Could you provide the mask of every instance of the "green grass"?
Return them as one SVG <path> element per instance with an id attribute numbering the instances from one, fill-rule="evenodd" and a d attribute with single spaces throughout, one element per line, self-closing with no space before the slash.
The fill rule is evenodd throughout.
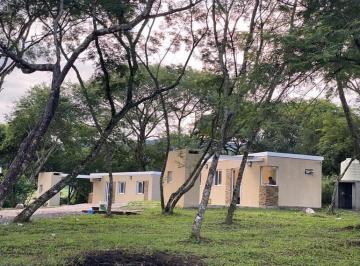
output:
<path id="1" fill-rule="evenodd" d="M 175 216 L 167 217 L 161 215 L 159 209 L 145 209 L 142 215 L 134 216 L 117 216 L 113 218 L 105 218 L 99 215 L 89 215 L 37 220 L 31 223 L 20 226 L 15 224 L 5 225 L 0 225 L 0 265 L 62 265 L 68 257 L 79 256 L 85 252 L 99 250 L 122 248 L 143 252 L 162 251 L 179 254 L 190 254 L 203 257 L 205 262 L 211 265 L 311 265 L 352 265 L 360 263 L 360 246 L 358 246 L 360 238 L 360 230 L 344 230 L 348 226 L 355 226 L 359 221 L 359 214 L 355 212 L 342 212 L 337 216 L 329 216 L 321 212 L 313 216 L 306 215 L 300 211 L 281 210 L 243 209 L 237 211 L 235 224 L 231 226 L 223 225 L 226 209 L 209 209 L 206 214 L 206 219 L 202 229 L 203 242 L 199 244 L 189 241 L 189 233 L 196 210 L 176 210 Z"/>

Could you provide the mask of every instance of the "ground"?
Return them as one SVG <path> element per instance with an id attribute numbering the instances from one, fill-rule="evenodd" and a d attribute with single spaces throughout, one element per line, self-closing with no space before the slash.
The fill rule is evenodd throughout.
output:
<path id="1" fill-rule="evenodd" d="M 40 218 L 44 218 L 59 217 L 69 215 L 80 214 L 82 210 L 86 210 L 90 209 L 93 205 L 94 204 L 88 204 L 84 203 L 86 204 L 68 205 L 63 205 L 55 207 L 53 207 L 39 208 L 34 214 L 32 218 L 35 219 Z M 19 209 L 3 209 L 1 210 L 0 211 L 0 224 L 2 223 L 6 223 L 13 219 L 15 217 L 23 210 Z M 124 206 L 124 204 L 118 204 L 114 203 L 113 209 L 118 209 Z"/>
<path id="2" fill-rule="evenodd" d="M 68 263 L 70 258 L 82 258 L 87 254 L 102 251 L 121 250 L 128 253 L 145 254 L 160 253 L 199 257 L 208 265 L 328 265 L 332 264 L 347 265 L 353 265 L 360 262 L 360 229 L 355 227 L 360 221 L 359 212 L 343 211 L 336 216 L 326 215 L 323 211 L 313 215 L 307 215 L 298 210 L 254 209 L 237 209 L 234 226 L 227 226 L 223 222 L 227 209 L 209 209 L 206 214 L 202 232 L 203 241 L 199 244 L 189 240 L 189 233 L 196 210 L 176 210 L 175 216 L 161 216 L 159 208 L 146 210 L 140 215 L 105 218 L 101 215 L 81 215 L 42 219 L 38 219 L 28 224 L 0 224 L 0 265 L 59 265 Z"/>

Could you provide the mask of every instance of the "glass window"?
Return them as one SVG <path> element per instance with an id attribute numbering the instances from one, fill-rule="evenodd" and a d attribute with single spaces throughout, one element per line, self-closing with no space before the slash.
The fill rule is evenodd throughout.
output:
<path id="1" fill-rule="evenodd" d="M 118 182 L 118 193 L 121 194 L 125 194 L 126 182 Z"/>
<path id="2" fill-rule="evenodd" d="M 139 194 L 144 194 L 144 182 L 142 181 L 137 181 L 136 186 L 136 193 Z"/>
<path id="3" fill-rule="evenodd" d="M 167 183 L 171 183 L 173 180 L 173 172 L 172 171 L 168 171 L 167 174 Z"/>
<path id="4" fill-rule="evenodd" d="M 222 171 L 218 170 L 219 171 L 216 171 L 214 178 L 214 185 L 221 185 L 222 181 Z"/>
<path id="5" fill-rule="evenodd" d="M 43 189 L 43 185 L 40 185 L 39 188 L 39 193 L 42 193 Z"/>
<path id="6" fill-rule="evenodd" d="M 278 167 L 270 166 L 265 166 L 261 167 L 261 184 L 264 185 L 277 185 L 277 175 Z"/>

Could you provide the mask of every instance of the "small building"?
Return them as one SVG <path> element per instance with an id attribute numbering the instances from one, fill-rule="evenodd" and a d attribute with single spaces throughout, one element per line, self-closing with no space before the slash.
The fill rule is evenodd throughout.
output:
<path id="1" fill-rule="evenodd" d="M 160 201 L 160 191 L 159 186 L 161 172 L 146 171 L 144 172 L 121 172 L 113 173 L 113 194 L 112 202 L 126 204 L 131 201 L 143 201 L 145 200 Z M 103 203 L 108 201 L 109 185 L 109 173 L 91 173 L 88 177 L 92 183 L 93 190 L 89 198 L 91 203 L 97 203 L 95 204 Z M 78 178 L 87 178 L 84 176 L 78 176 Z"/>
<path id="2" fill-rule="evenodd" d="M 304 207 L 321 208 L 321 188 L 322 166 L 323 157 L 317 156 L 270 152 L 260 152 L 249 155 L 245 169 L 241 186 L 238 202 L 238 206 L 257 207 L 277 206 L 282 207 Z M 229 206 L 234 186 L 240 167 L 242 156 L 227 156 L 225 155 L 220 157 L 210 196 L 209 205 L 218 206 Z M 198 152 L 190 150 L 179 150 L 170 152 L 165 174 L 164 187 L 164 196 L 166 201 L 170 194 L 180 187 L 189 175 L 201 156 Z M 196 182 L 194 186 L 183 198 L 178 204 L 179 207 L 196 207 L 200 202 L 211 162 L 210 160 L 201 172 L 201 176 Z"/>
<path id="3" fill-rule="evenodd" d="M 341 180 L 340 179 L 338 190 L 336 204 L 337 208 L 360 210 L 360 164 L 358 160 L 354 160 L 351 164 Z M 341 173 L 343 173 L 348 165 L 351 159 L 348 158 L 341 163 Z"/>
<path id="4" fill-rule="evenodd" d="M 60 172 L 40 172 L 38 178 L 38 188 L 36 193 L 36 197 L 40 196 L 61 180 L 63 178 L 67 176 L 68 175 Z M 60 204 L 60 191 L 48 201 L 44 205 L 50 207 L 55 206 L 59 206 Z"/>

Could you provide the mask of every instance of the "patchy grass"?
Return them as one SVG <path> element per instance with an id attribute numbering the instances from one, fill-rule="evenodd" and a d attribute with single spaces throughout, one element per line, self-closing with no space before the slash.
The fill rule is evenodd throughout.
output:
<path id="1" fill-rule="evenodd" d="M 356 226 L 359 221 L 359 214 L 355 212 L 342 212 L 337 216 L 329 216 L 324 213 L 312 216 L 306 215 L 300 211 L 281 210 L 243 209 L 237 210 L 235 224 L 229 227 L 222 223 L 227 209 L 209 209 L 206 214 L 206 219 L 202 229 L 203 242 L 199 244 L 189 241 L 189 233 L 196 210 L 176 210 L 175 216 L 161 216 L 159 208 L 145 210 L 142 215 L 130 216 L 115 216 L 111 218 L 105 218 L 100 215 L 89 215 L 37 220 L 31 223 L 22 225 L 0 225 L 0 265 L 60 265 L 65 264 L 68 258 L 81 255 L 92 251 L 120 249 L 143 253 L 163 252 L 181 255 L 193 255 L 203 258 L 205 263 L 211 265 L 239 265 L 243 264 L 258 265 L 353 265 L 360 262 L 360 231 Z"/>

